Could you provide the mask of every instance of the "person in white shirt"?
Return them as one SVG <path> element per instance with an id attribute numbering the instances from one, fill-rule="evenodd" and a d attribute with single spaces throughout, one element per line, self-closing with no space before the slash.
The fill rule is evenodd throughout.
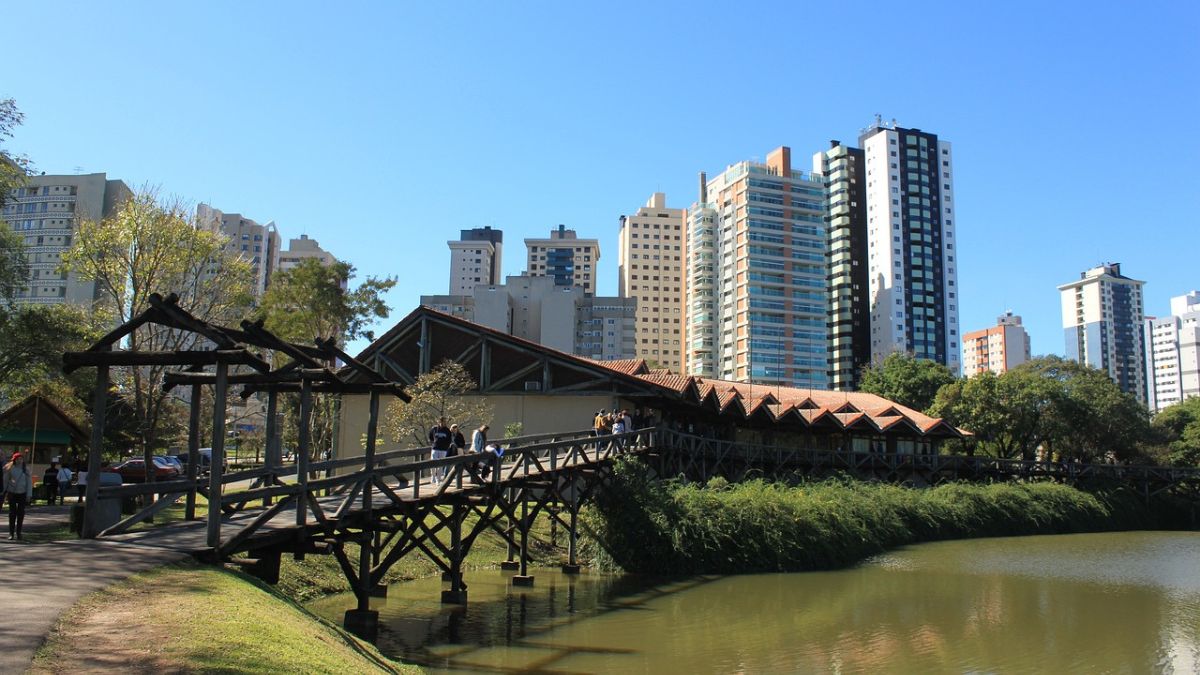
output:
<path id="1" fill-rule="evenodd" d="M 58 495 L 60 504 L 65 504 L 65 494 L 70 485 L 73 478 L 73 473 L 65 461 L 57 473 L 58 483 Z"/>
<path id="2" fill-rule="evenodd" d="M 10 507 L 9 518 L 9 540 L 20 539 L 26 507 L 32 499 L 32 492 L 33 480 L 26 462 L 20 452 L 13 454 L 12 459 L 5 465 L 3 471 L 3 483 L 8 503 Z"/>

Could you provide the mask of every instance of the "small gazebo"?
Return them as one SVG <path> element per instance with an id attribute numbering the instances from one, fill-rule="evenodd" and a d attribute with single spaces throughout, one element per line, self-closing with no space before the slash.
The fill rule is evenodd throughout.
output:
<path id="1" fill-rule="evenodd" d="M 7 458 L 17 451 L 24 452 L 36 476 L 56 458 L 77 454 L 82 457 L 88 446 L 88 435 L 79 424 L 54 403 L 40 395 L 34 394 L 15 404 L 0 414 L 0 456 Z"/>

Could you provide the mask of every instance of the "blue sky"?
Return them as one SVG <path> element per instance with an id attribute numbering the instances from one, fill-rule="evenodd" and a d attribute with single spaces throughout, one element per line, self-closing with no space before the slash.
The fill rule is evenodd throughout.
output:
<path id="1" fill-rule="evenodd" d="M 390 298 L 396 317 L 415 307 L 421 294 L 446 293 L 449 257 L 445 242 L 463 228 L 491 225 L 506 232 L 505 274 L 522 272 L 525 237 L 543 236 L 559 222 L 602 241 L 600 293 L 615 294 L 617 217 L 635 210 L 654 191 L 666 191 L 670 206 L 686 207 L 696 199 L 697 176 L 788 144 L 801 168 L 833 138 L 852 143 L 876 113 L 937 134 L 954 143 L 962 330 L 982 329 L 1008 308 L 1024 316 L 1037 354 L 1063 352 L 1057 286 L 1102 261 L 1120 261 L 1126 274 L 1145 280 L 1147 313 L 1166 313 L 1169 297 L 1200 287 L 1197 259 L 1200 140 L 1192 116 L 1200 107 L 1200 10 L 1191 2 L 1087 3 L 704 3 L 190 3 L 62 3 L 11 3 L 4 9 L 6 67 L 0 73 L 0 98 L 15 97 L 27 120 L 8 145 L 48 173 L 99 172 L 278 225 L 285 237 L 306 233 L 365 275 L 395 275 L 400 281 Z"/>

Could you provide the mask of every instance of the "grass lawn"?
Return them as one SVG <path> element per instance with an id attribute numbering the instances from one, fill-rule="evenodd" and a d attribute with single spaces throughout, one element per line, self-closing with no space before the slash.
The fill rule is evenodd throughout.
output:
<path id="1" fill-rule="evenodd" d="M 32 673 L 68 673 L 102 671 L 145 673 L 178 672 L 225 673 L 387 673 L 423 671 L 382 657 L 374 647 L 347 634 L 251 578 L 234 571 L 193 564 L 170 565 L 138 575 L 87 597 L 64 615 L 34 659 Z"/>

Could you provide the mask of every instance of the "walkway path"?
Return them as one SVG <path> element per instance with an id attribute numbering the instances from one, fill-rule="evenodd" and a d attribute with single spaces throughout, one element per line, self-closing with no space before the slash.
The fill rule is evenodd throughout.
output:
<path id="1" fill-rule="evenodd" d="M 0 604 L 4 618 L 0 626 L 0 673 L 22 673 L 28 670 L 36 651 L 61 616 L 85 595 L 139 572 L 164 564 L 184 559 L 184 554 L 164 549 L 92 540 L 76 540 L 37 544 L 0 540 L 0 574 L 4 575 L 0 588 Z"/>

